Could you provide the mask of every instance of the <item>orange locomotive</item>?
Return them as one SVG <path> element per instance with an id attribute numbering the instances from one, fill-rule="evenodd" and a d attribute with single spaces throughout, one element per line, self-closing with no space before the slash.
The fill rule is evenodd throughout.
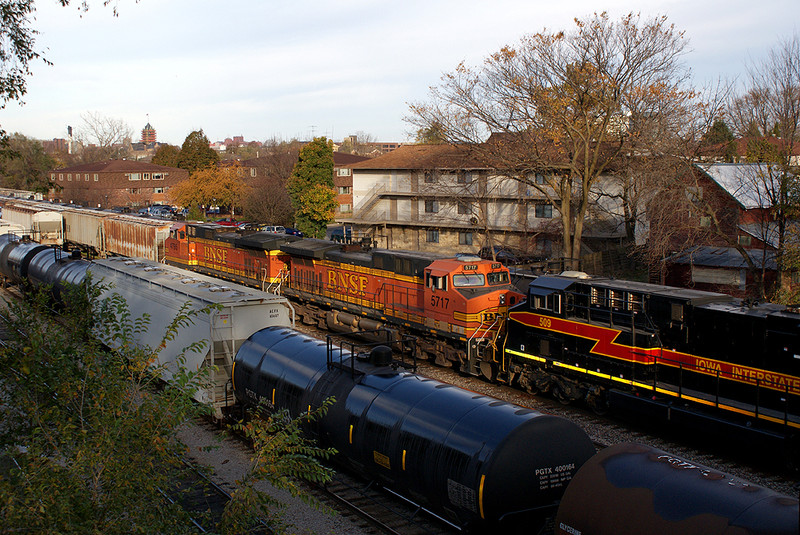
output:
<path id="1" fill-rule="evenodd" d="M 493 378 L 496 372 L 493 366 L 494 342 L 506 318 L 508 307 L 518 303 L 525 297 L 511 286 L 509 272 L 502 264 L 470 256 L 447 257 L 443 255 L 413 251 L 375 249 L 355 244 L 344 245 L 330 241 L 259 232 L 233 232 L 228 228 L 212 224 L 179 224 L 174 226 L 166 242 L 168 263 L 259 287 L 294 298 L 296 311 L 302 322 L 339 332 L 350 332 L 388 327 L 403 331 L 423 332 L 427 335 L 419 343 L 419 350 L 440 364 L 455 363 L 465 372 Z"/>

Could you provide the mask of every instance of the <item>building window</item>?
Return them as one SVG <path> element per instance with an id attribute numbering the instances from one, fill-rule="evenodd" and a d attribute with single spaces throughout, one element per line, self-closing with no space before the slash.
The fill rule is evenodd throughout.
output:
<path id="1" fill-rule="evenodd" d="M 439 210 L 439 205 L 438 201 L 434 200 L 426 200 L 425 203 L 425 212 L 428 213 L 437 213 Z"/>
<path id="2" fill-rule="evenodd" d="M 160 194 L 164 192 L 164 189 L 159 187 L 155 188 L 153 188 L 153 193 L 158 194 Z"/>
<path id="3" fill-rule="evenodd" d="M 51 173 L 50 179 L 51 181 L 55 181 L 56 177 L 55 173 Z"/>
<path id="4" fill-rule="evenodd" d="M 339 207 L 339 212 L 342 213 L 348 213 L 352 211 L 351 205 L 349 204 L 340 204 Z"/>
<path id="5" fill-rule="evenodd" d="M 472 232 L 459 232 L 459 245 L 472 245 L 473 243 L 473 236 Z"/>
<path id="6" fill-rule="evenodd" d="M 340 194 L 351 194 L 352 192 L 352 187 L 348 186 L 339 186 L 337 190 L 339 195 Z"/>
<path id="7" fill-rule="evenodd" d="M 438 229 L 430 229 L 426 231 L 426 242 L 431 243 L 439 243 L 439 233 Z"/>
<path id="8" fill-rule="evenodd" d="M 128 179 L 131 181 L 137 181 L 141 180 L 140 174 L 138 173 L 129 173 L 128 175 Z"/>
<path id="9" fill-rule="evenodd" d="M 472 182 L 473 180 L 473 174 L 470 172 L 459 172 L 457 178 L 457 183 L 462 184 L 468 184 Z"/>
<path id="10" fill-rule="evenodd" d="M 545 184 L 545 179 L 544 175 L 540 173 L 536 173 L 534 179 L 534 183 L 538 185 L 542 185 Z"/>
<path id="11" fill-rule="evenodd" d="M 257 168 L 250 168 L 250 173 L 251 177 L 256 177 L 257 175 Z"/>
<path id="12" fill-rule="evenodd" d="M 752 237 L 748 235 L 742 235 L 738 236 L 738 244 L 744 247 L 750 247 L 752 244 Z"/>
<path id="13" fill-rule="evenodd" d="M 138 194 L 140 193 L 140 189 L 138 188 L 130 188 L 130 193 L 133 194 Z"/>
<path id="14" fill-rule="evenodd" d="M 72 174 L 70 173 L 68 174 L 67 175 L 67 179 L 68 181 L 72 181 Z"/>
<path id="15" fill-rule="evenodd" d="M 59 177 L 59 181 L 63 181 L 63 174 L 59 174 L 58 177 Z"/>
<path id="16" fill-rule="evenodd" d="M 437 177 L 435 172 L 431 171 L 426 171 L 424 174 L 424 182 L 427 183 L 433 183 L 437 182 Z"/>
<path id="17" fill-rule="evenodd" d="M 552 204 L 535 204 L 534 214 L 536 218 L 553 218 L 552 211 Z"/>
<path id="18" fill-rule="evenodd" d="M 168 173 L 153 173 L 152 176 L 152 180 L 163 180 L 167 174 Z"/>
<path id="19" fill-rule="evenodd" d="M 150 180 L 151 176 L 151 174 L 149 173 L 143 173 L 143 180 Z"/>
<path id="20" fill-rule="evenodd" d="M 458 205 L 458 214 L 463 215 L 468 215 L 472 213 L 472 208 L 470 203 L 459 202 Z"/>
<path id="21" fill-rule="evenodd" d="M 350 169 L 346 168 L 338 168 L 337 171 L 337 176 L 350 176 L 351 172 Z"/>
<path id="22" fill-rule="evenodd" d="M 99 179 L 98 174 L 93 174 L 93 177 L 94 181 L 98 181 Z"/>

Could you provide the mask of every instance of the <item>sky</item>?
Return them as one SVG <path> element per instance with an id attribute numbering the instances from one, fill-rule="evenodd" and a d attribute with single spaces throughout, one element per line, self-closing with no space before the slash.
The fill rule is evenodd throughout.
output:
<path id="1" fill-rule="evenodd" d="M 361 131 L 376 141 L 413 141 L 413 127 L 404 121 L 409 103 L 424 101 L 443 74 L 454 70 L 461 61 L 474 67 L 503 46 L 516 44 L 525 34 L 574 28 L 573 20 L 605 9 L 614 21 L 632 10 L 647 18 L 662 14 L 689 38 L 689 51 L 684 58 L 698 87 L 721 79 L 743 79 L 748 62 L 758 61 L 780 41 L 800 31 L 800 2 L 796 0 L 676 0 L 591 2 L 584 0 L 405 0 L 391 3 L 366 0 L 236 0 L 229 2 L 201 0 L 116 0 L 118 17 L 99 0 L 91 0 L 89 13 L 80 14 L 77 0 L 62 8 L 56 0 L 37 0 L 34 28 L 39 31 L 35 45 L 53 65 L 35 62 L 23 105 L 11 101 L 0 112 L 0 128 L 38 139 L 67 138 L 67 127 L 80 128 L 89 112 L 126 123 L 137 141 L 147 121 L 156 129 L 158 141 L 180 145 L 191 131 L 202 129 L 211 142 L 241 135 L 248 141 L 307 139 L 322 135 L 337 141 Z"/>

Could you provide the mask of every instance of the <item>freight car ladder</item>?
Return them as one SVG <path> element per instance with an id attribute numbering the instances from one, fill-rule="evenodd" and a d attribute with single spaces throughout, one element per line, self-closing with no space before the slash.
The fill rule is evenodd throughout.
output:
<path id="1" fill-rule="evenodd" d="M 497 367 L 496 357 L 497 353 L 497 340 L 503 329 L 505 318 L 505 314 L 497 314 L 493 319 L 483 319 L 479 328 L 470 336 L 467 346 L 467 373 L 474 375 L 480 374 L 490 380 L 494 380 L 495 378 Z"/>
<path id="2" fill-rule="evenodd" d="M 226 406 L 234 401 L 228 398 L 226 386 L 231 377 L 232 369 L 236 348 L 236 342 L 234 333 L 233 308 L 229 306 L 224 306 L 210 316 L 211 326 L 211 347 L 212 363 L 216 368 L 213 378 L 214 389 L 213 394 L 213 401 L 216 406 Z"/>

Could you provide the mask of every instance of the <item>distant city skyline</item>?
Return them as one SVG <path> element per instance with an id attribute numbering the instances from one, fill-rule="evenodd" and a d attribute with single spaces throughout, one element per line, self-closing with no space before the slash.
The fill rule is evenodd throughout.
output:
<path id="1" fill-rule="evenodd" d="M 461 61 L 474 66 L 504 45 L 515 45 L 524 34 L 574 28 L 573 17 L 584 18 L 604 8 L 614 20 L 631 11 L 640 11 L 644 19 L 663 14 L 690 40 L 686 59 L 698 88 L 716 80 L 745 77 L 747 61 L 758 61 L 781 40 L 797 32 L 800 9 L 796 0 L 718 1 L 659 0 L 645 4 L 628 0 L 612 0 L 601 6 L 584 0 L 545 5 L 524 0 L 498 0 L 492 3 L 473 0 L 409 1 L 393 4 L 378 4 L 364 0 L 349 0 L 333 3 L 310 0 L 292 5 L 245 1 L 223 6 L 207 0 L 120 1 L 118 18 L 98 1 L 81 18 L 75 4 L 65 8 L 54 2 L 38 2 L 34 28 L 39 31 L 36 47 L 54 64 L 33 63 L 24 107 L 12 101 L 0 113 L 0 128 L 38 139 L 67 138 L 67 126 L 81 127 L 81 114 L 94 113 L 126 122 L 136 138 L 148 121 L 156 131 L 159 142 L 180 145 L 189 133 L 201 128 L 212 143 L 239 135 L 250 141 L 305 139 L 323 135 L 336 141 L 361 131 L 378 141 L 406 141 L 413 138 L 412 127 L 402 120 L 408 113 L 408 103 L 426 100 L 429 86 L 437 85 L 442 74 L 454 70 Z"/>

